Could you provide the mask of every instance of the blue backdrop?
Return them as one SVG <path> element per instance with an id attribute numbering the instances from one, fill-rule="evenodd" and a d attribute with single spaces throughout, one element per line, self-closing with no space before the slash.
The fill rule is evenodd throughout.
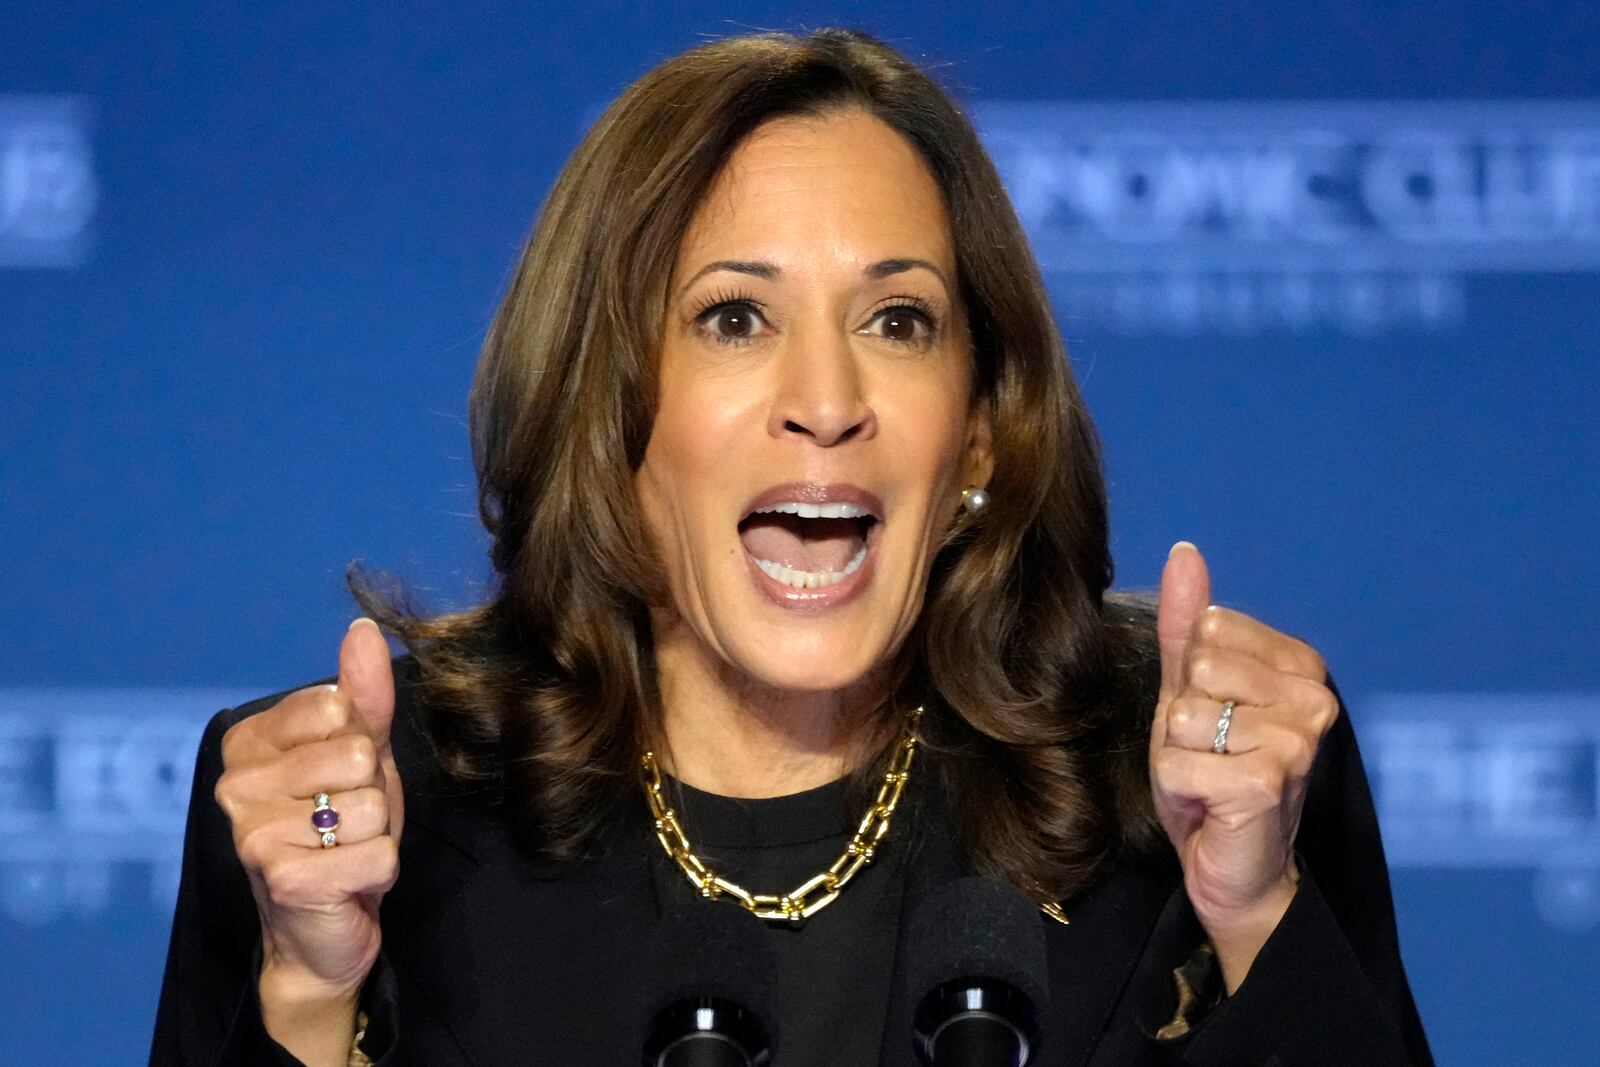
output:
<path id="1" fill-rule="evenodd" d="M 1215 596 L 1321 648 L 1347 698 L 1385 819 L 1405 960 L 1441 1063 L 1593 1063 L 1600 968 L 1600 521 L 1600 369 L 1600 15 L 1591 0 L 1493 5 L 1004 4 L 744 4 L 510 4 L 359 8 L 270 4 L 201 19 L 181 8 L 13 0 L 0 10 L 0 552 L 9 572 L 0 609 L 0 1063 L 142 1062 L 163 962 L 186 795 L 199 726 L 217 708 L 328 673 L 350 609 L 340 579 L 350 557 L 395 569 L 443 607 L 475 599 L 486 575 L 464 430 L 464 399 L 478 344 L 543 191 L 597 109 L 649 65 L 705 37 L 758 27 L 860 24 L 932 64 L 978 118 L 1047 267 L 1074 364 L 1105 440 L 1120 586 L 1152 586 L 1172 540 L 1194 539 L 1212 562 Z"/>

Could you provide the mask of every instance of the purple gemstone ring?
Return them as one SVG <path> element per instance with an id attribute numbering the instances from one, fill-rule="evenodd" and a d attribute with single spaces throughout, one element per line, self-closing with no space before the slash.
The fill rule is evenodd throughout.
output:
<path id="1" fill-rule="evenodd" d="M 336 830 L 340 823 L 339 813 L 331 807 L 329 795 L 325 792 L 319 792 L 314 799 L 314 809 L 311 815 L 311 822 L 314 829 L 319 833 L 322 848 L 334 847 L 337 843 Z"/>

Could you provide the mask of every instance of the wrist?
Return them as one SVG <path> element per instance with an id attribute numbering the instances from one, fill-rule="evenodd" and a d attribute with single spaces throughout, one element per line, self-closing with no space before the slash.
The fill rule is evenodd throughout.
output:
<path id="1" fill-rule="evenodd" d="M 1215 951 L 1227 994 L 1232 995 L 1242 983 L 1260 951 L 1282 920 L 1296 894 L 1298 879 L 1292 870 L 1277 886 L 1249 908 L 1233 910 L 1226 914 L 1198 916 Z"/>
<path id="2" fill-rule="evenodd" d="M 353 988 L 332 984 L 289 968 L 263 964 L 258 989 L 263 1026 L 273 1040 L 309 1067 L 325 1064 L 335 1067 L 345 1067 L 355 1027 L 361 987 Z"/>

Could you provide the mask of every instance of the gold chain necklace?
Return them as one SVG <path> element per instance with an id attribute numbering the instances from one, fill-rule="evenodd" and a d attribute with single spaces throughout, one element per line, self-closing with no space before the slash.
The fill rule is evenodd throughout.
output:
<path id="1" fill-rule="evenodd" d="M 918 740 L 915 729 L 924 707 L 918 706 L 909 716 L 877 794 L 840 857 L 831 865 L 786 894 L 755 894 L 713 872 L 694 852 L 675 812 L 664 799 L 662 775 L 651 750 L 642 756 L 643 779 L 658 841 L 704 898 L 716 899 L 726 894 L 762 920 L 799 923 L 827 906 L 874 856 L 875 851 L 889 830 L 890 820 L 906 784 Z"/>

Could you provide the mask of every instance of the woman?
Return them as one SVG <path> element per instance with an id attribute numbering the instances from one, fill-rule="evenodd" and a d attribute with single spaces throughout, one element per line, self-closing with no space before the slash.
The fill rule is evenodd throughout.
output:
<path id="1" fill-rule="evenodd" d="M 354 573 L 357 599 L 411 650 L 392 665 L 378 625 L 359 618 L 342 641 L 338 679 L 219 714 L 201 742 L 177 916 L 152 1061 L 171 1062 L 588 1063 L 637 1062 L 637 946 L 665 914 L 746 904 L 767 917 L 778 977 L 779 1064 L 911 1062 L 896 991 L 908 952 L 902 919 L 925 894 L 969 871 L 1007 880 L 1038 903 L 1048 939 L 1050 996 L 1039 1063 L 1429 1062 L 1399 959 L 1382 852 L 1354 741 L 1316 651 L 1244 614 L 1211 605 L 1205 563 L 1182 541 L 1165 564 L 1158 605 L 1107 593 L 1112 571 L 1096 437 L 1070 376 L 1043 286 L 999 181 L 966 119 L 926 76 L 883 44 L 854 32 L 724 39 L 665 62 L 625 92 L 600 119 L 557 180 L 488 338 L 472 393 L 472 438 L 499 589 L 493 601 L 461 614 L 425 619 Z M 898 805 L 874 805 L 879 783 L 911 751 Z M 871 863 L 855 863 L 857 822 L 878 840 Z"/>

